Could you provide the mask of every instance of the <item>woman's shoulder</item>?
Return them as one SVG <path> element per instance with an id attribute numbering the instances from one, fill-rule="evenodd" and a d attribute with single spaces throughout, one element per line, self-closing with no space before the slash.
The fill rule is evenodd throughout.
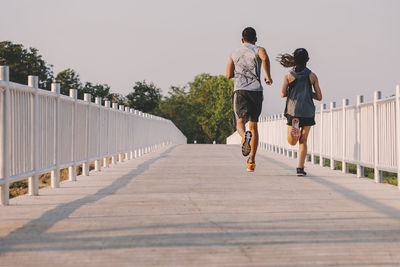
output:
<path id="1" fill-rule="evenodd" d="M 287 71 L 285 75 L 285 80 L 286 78 L 289 83 L 290 83 L 296 79 L 296 78 L 293 73 L 293 70 L 288 70 L 290 71 Z"/>

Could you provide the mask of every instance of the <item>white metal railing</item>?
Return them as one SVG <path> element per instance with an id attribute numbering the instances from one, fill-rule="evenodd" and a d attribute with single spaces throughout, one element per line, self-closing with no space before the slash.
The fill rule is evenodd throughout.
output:
<path id="1" fill-rule="evenodd" d="M 382 171 L 395 172 L 400 178 L 400 85 L 397 85 L 395 96 L 382 99 L 381 92 L 377 91 L 374 94 L 374 101 L 370 103 L 364 103 L 363 96 L 357 96 L 356 106 L 349 105 L 348 99 L 343 99 L 342 107 L 337 107 L 335 102 L 330 102 L 330 108 L 326 110 L 326 105 L 322 103 L 320 109 L 315 116 L 316 125 L 312 127 L 308 141 L 308 152 L 311 156 L 311 162 L 316 163 L 315 157 L 319 155 L 321 167 L 325 162 L 324 158 L 330 159 L 330 167 L 334 169 L 337 161 L 341 161 L 343 165 L 342 172 L 348 172 L 348 162 L 357 165 L 357 177 L 363 176 L 364 167 L 374 168 L 375 180 L 378 183 L 382 182 Z M 298 145 L 290 146 L 287 141 L 287 120 L 282 114 L 260 118 L 259 129 L 259 147 L 267 150 L 293 157 L 297 155 Z M 226 139 L 228 144 L 240 144 L 240 138 L 236 132 Z"/>
<path id="2" fill-rule="evenodd" d="M 89 161 L 95 161 L 95 170 L 100 170 L 102 159 L 104 167 L 109 167 L 109 158 L 114 163 L 121 162 L 125 159 L 131 159 L 153 150 L 160 146 L 172 143 L 181 144 L 186 143 L 186 138 L 173 123 L 169 120 L 141 112 L 109 101 L 105 101 L 105 106 L 101 106 L 101 98 L 96 98 L 95 103 L 91 103 L 91 94 L 85 94 L 84 101 L 77 99 L 77 90 L 71 88 L 69 97 L 60 94 L 60 84 L 53 83 L 51 92 L 38 88 L 38 78 L 34 76 L 28 76 L 28 86 L 15 83 L 9 81 L 9 70 L 7 66 L 0 66 L 0 186 L 1 204 L 8 205 L 9 184 L 29 177 L 29 195 L 38 195 L 38 176 L 43 173 L 51 172 L 51 184 L 53 188 L 59 187 L 59 169 L 69 167 L 69 180 L 76 180 L 76 166 L 82 164 L 83 175 L 89 175 Z"/>

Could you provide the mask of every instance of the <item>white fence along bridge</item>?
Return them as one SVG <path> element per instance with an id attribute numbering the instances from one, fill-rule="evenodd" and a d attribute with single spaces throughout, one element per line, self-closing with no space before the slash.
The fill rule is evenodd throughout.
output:
<path id="1" fill-rule="evenodd" d="M 9 81 L 9 68 L 1 65 L 0 70 L 0 184 L 1 204 L 7 205 L 9 200 L 9 184 L 29 177 L 29 195 L 38 195 L 38 176 L 44 173 L 51 172 L 51 186 L 55 188 L 59 187 L 59 176 L 61 168 L 69 168 L 69 180 L 76 181 L 76 166 L 82 164 L 83 175 L 89 175 L 89 163 L 95 160 L 95 169 L 100 171 L 102 159 L 104 167 L 108 167 L 110 158 L 114 164 L 125 159 L 131 159 L 151 151 L 158 147 L 172 143 L 182 144 L 186 142 L 186 138 L 171 121 L 117 104 L 105 100 L 105 107 L 101 105 L 102 99 L 97 97 L 92 104 L 90 94 L 85 94 L 83 101 L 77 99 L 77 90 L 71 88 L 69 97 L 60 94 L 60 87 L 59 83 L 53 83 L 51 92 L 38 88 L 38 76 L 28 76 L 28 86 L 15 83 Z"/>
<path id="2" fill-rule="evenodd" d="M 320 109 L 315 116 L 316 125 L 312 127 L 308 140 L 308 151 L 312 163 L 316 163 L 316 157 L 320 157 L 319 164 L 324 167 L 325 159 L 330 159 L 330 168 L 335 169 L 336 161 L 342 161 L 342 172 L 348 172 L 348 163 L 357 165 L 357 177 L 363 177 L 364 167 L 374 168 L 374 178 L 377 183 L 382 183 L 382 171 L 386 171 L 400 174 L 400 85 L 398 85 L 394 96 L 382 99 L 381 91 L 375 91 L 373 102 L 364 103 L 364 96 L 357 96 L 356 105 L 349 105 L 349 99 L 343 99 L 342 107 L 337 107 L 335 102 L 329 103 L 331 108 L 327 109 L 325 104 L 321 104 Z M 282 114 L 260 118 L 259 127 L 259 140 L 261 148 L 295 158 L 298 151 L 298 145 L 290 146 L 287 141 L 287 120 Z M 240 144 L 240 136 L 236 132 L 227 139 L 227 144 Z"/>

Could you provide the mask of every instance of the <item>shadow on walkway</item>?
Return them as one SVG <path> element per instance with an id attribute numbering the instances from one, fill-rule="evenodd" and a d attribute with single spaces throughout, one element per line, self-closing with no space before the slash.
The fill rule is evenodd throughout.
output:
<path id="1" fill-rule="evenodd" d="M 55 224 L 67 218 L 75 211 L 81 207 L 88 204 L 93 203 L 115 193 L 120 189 L 124 187 L 136 177 L 148 170 L 149 166 L 159 160 L 168 156 L 168 154 L 176 148 L 175 146 L 169 148 L 158 157 L 147 160 L 128 173 L 122 176 L 106 187 L 101 189 L 94 194 L 90 195 L 84 197 L 68 203 L 61 204 L 43 214 L 42 216 L 27 223 L 23 226 L 9 233 L 7 236 L 0 238 L 0 255 L 5 252 L 13 250 L 13 246 L 27 243 L 31 243 L 29 240 L 36 242 L 40 242 L 43 237 L 42 235 Z"/>
<path id="2" fill-rule="evenodd" d="M 338 184 L 322 178 L 310 175 L 298 179 L 308 179 L 313 182 L 320 184 L 342 195 L 347 199 L 354 201 L 367 207 L 373 209 L 377 212 L 385 215 L 391 218 L 395 219 L 400 220 L 400 210 L 389 206 L 378 201 L 374 199 L 368 197 L 350 189 Z M 293 169 L 293 167 L 262 154 L 258 155 L 265 159 L 285 169 Z"/>

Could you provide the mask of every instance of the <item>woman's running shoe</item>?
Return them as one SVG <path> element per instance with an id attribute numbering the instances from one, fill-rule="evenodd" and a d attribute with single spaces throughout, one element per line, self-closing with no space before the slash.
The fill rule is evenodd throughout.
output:
<path id="1" fill-rule="evenodd" d="M 304 170 L 304 168 L 298 168 L 296 169 L 297 173 L 297 176 L 306 176 L 307 174 Z"/>
<path id="2" fill-rule="evenodd" d="M 247 171 L 250 172 L 254 172 L 255 168 L 255 162 L 249 162 L 249 159 L 247 162 Z"/>
<path id="3" fill-rule="evenodd" d="M 295 137 L 299 137 L 301 132 L 300 130 L 299 123 L 299 119 L 297 118 L 293 118 L 292 121 L 292 135 Z"/>
<path id="4" fill-rule="evenodd" d="M 246 131 L 243 138 L 242 139 L 242 152 L 243 156 L 248 156 L 250 154 L 251 148 L 250 142 L 252 137 L 252 135 L 251 131 Z"/>

